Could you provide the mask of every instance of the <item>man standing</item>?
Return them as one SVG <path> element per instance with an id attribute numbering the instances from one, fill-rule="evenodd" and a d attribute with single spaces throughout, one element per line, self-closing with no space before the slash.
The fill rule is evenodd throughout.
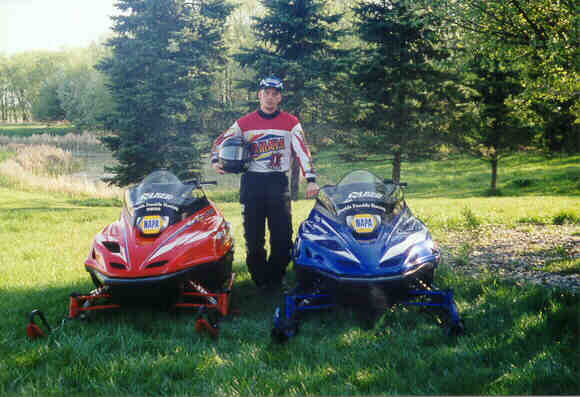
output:
<path id="1" fill-rule="evenodd" d="M 225 173 L 218 160 L 218 153 L 221 145 L 231 137 L 241 137 L 244 143 L 249 145 L 250 156 L 248 169 L 241 177 L 240 195 L 247 252 L 246 262 L 253 281 L 262 289 L 279 289 L 291 258 L 292 234 L 291 206 L 287 173 L 293 156 L 298 162 L 307 181 L 306 197 L 312 199 L 319 191 L 310 153 L 305 140 L 300 122 L 296 117 L 279 109 L 282 98 L 283 82 L 275 77 L 269 77 L 261 80 L 258 93 L 260 108 L 236 121 L 229 129 L 217 138 L 213 145 L 211 159 L 213 166 L 220 175 Z M 270 235 L 270 256 L 266 260 L 265 239 L 265 222 L 267 218 Z"/>

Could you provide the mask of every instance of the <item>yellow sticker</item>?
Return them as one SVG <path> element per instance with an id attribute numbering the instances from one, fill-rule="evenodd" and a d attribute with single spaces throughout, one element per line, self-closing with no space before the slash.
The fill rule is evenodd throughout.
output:
<path id="1" fill-rule="evenodd" d="M 374 231 L 377 226 L 376 220 L 374 216 L 370 214 L 356 214 L 352 219 L 351 225 L 355 232 L 360 233 L 369 233 Z"/>
<path id="2" fill-rule="evenodd" d="M 145 234 L 157 234 L 161 231 L 162 225 L 162 218 L 158 215 L 153 216 L 146 216 L 142 219 L 141 224 L 141 231 Z"/>

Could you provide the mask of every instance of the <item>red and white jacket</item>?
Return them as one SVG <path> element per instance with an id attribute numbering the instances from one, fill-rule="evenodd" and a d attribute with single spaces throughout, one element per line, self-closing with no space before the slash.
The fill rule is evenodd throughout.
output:
<path id="1" fill-rule="evenodd" d="M 212 148 L 211 158 L 212 162 L 218 161 L 218 154 L 220 146 L 225 140 L 233 136 L 241 136 L 245 142 L 249 143 L 251 159 L 249 165 L 248 171 L 261 173 L 280 172 L 289 171 L 292 155 L 297 159 L 305 178 L 309 181 L 314 181 L 316 177 L 310 152 L 306 143 L 300 122 L 296 117 L 286 112 L 277 112 L 272 117 L 260 111 L 256 111 L 239 119 L 226 131 L 219 136 L 215 141 Z"/>

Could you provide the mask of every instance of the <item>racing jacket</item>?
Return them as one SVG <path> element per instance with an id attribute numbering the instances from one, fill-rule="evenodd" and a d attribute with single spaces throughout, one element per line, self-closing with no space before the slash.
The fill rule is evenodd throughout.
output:
<path id="1" fill-rule="evenodd" d="M 286 112 L 277 111 L 271 115 L 264 113 L 260 109 L 239 119 L 227 130 L 216 139 L 212 148 L 211 159 L 212 163 L 218 161 L 218 154 L 220 146 L 225 140 L 233 136 L 241 136 L 245 142 L 249 144 L 250 158 L 248 172 L 265 173 L 277 173 L 289 171 L 292 155 L 296 158 L 300 166 L 302 173 L 309 182 L 314 182 L 316 177 L 310 152 L 304 137 L 300 122 L 296 117 Z"/>

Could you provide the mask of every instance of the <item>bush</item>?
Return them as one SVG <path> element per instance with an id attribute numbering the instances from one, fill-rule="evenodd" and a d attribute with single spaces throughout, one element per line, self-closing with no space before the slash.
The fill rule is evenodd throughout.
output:
<path id="1" fill-rule="evenodd" d="M 481 224 L 481 220 L 477 217 L 469 207 L 464 207 L 461 212 L 464 219 L 466 225 L 468 229 L 474 229 L 478 228 Z"/>
<path id="2" fill-rule="evenodd" d="M 562 211 L 557 214 L 552 218 L 553 224 L 557 225 L 572 224 L 576 224 L 580 223 L 580 217 L 573 213 L 565 211 Z"/>

